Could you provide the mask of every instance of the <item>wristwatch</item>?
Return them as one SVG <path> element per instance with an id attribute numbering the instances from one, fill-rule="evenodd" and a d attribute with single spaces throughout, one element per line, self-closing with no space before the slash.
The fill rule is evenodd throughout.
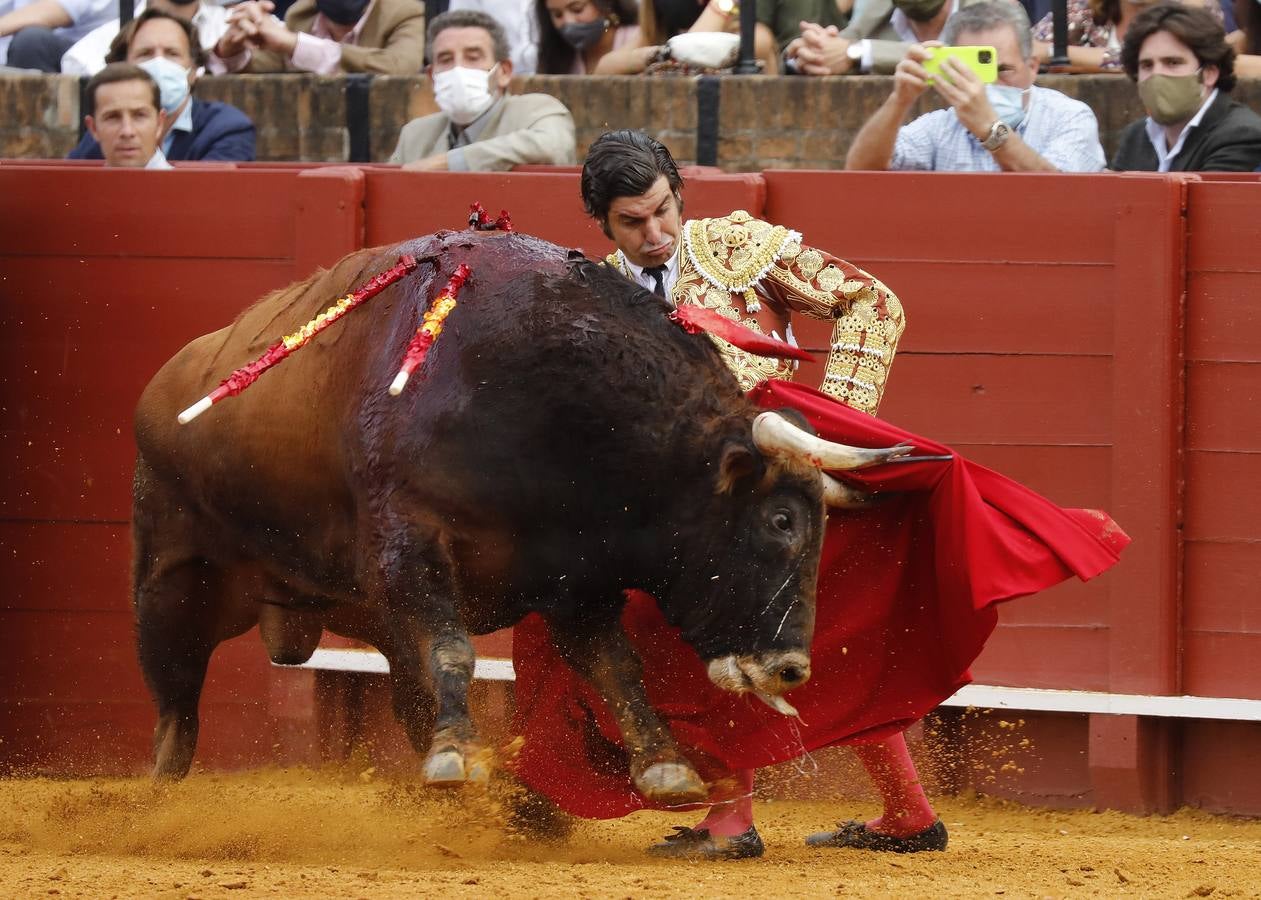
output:
<path id="1" fill-rule="evenodd" d="M 990 128 L 988 136 L 981 142 L 981 146 L 988 151 L 992 152 L 1000 148 L 1008 140 L 1012 133 L 1012 129 L 1005 122 L 1000 119 L 995 121 Z"/>

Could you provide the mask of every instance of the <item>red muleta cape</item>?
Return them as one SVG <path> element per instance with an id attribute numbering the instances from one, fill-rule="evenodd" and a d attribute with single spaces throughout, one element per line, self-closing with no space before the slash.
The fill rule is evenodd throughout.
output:
<path id="1" fill-rule="evenodd" d="M 800 712 L 800 721 L 775 712 L 754 697 L 722 691 L 710 682 L 700 658 L 662 618 L 651 596 L 630 590 L 622 624 L 643 659 L 647 696 L 671 728 L 681 748 L 708 782 L 719 780 L 730 770 L 771 765 L 831 744 L 877 740 L 906 728 L 971 680 L 968 670 L 995 626 L 998 602 L 1037 592 L 1075 575 L 1085 581 L 1115 565 L 1129 537 L 1100 511 L 1062 508 L 1012 480 L 957 455 L 944 446 L 847 407 L 808 387 L 772 380 L 756 387 L 749 396 L 765 409 L 791 407 L 803 413 L 824 438 L 867 448 L 909 442 L 919 455 L 952 455 L 952 460 L 891 464 L 842 476 L 869 489 L 896 494 L 867 510 L 830 512 L 820 564 L 811 681 L 786 696 Z M 633 788 L 616 726 L 600 696 L 559 657 L 542 618 L 534 613 L 514 628 L 517 715 L 516 730 L 526 740 L 512 767 L 520 779 L 573 815 L 611 819 L 650 806 Z"/>

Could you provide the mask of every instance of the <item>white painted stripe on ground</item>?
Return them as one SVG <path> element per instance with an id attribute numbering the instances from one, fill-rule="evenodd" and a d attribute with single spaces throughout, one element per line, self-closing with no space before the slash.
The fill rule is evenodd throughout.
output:
<path id="1" fill-rule="evenodd" d="M 1091 713 L 1243 721 L 1261 721 L 1261 700 L 1211 697 L 1138 695 L 1100 692 L 1006 687 L 973 684 L 964 687 L 941 704 L 942 706 L 1070 713 Z M 310 659 L 296 668 L 376 674 L 387 674 L 390 668 L 385 658 L 376 650 L 318 648 Z M 511 660 L 494 658 L 476 660 L 475 677 L 483 680 L 512 681 L 515 677 Z"/>

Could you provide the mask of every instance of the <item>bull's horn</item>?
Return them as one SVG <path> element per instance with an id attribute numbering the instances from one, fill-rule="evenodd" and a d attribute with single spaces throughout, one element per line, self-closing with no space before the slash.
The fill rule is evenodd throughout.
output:
<path id="1" fill-rule="evenodd" d="M 884 463 L 910 454 L 913 449 L 910 445 L 901 444 L 894 447 L 871 449 L 855 447 L 825 440 L 803 430 L 776 413 L 768 411 L 760 414 L 753 420 L 752 433 L 755 444 L 764 453 L 774 456 L 799 458 L 818 468 L 828 470 L 848 470 Z"/>
<path id="2" fill-rule="evenodd" d="M 851 509 L 866 508 L 876 502 L 876 495 L 851 486 L 824 472 L 819 472 L 823 490 L 824 504 L 830 508 Z"/>

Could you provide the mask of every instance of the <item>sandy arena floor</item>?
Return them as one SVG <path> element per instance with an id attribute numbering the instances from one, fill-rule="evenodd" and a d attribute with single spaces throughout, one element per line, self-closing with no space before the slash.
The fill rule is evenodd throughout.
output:
<path id="1" fill-rule="evenodd" d="M 1113 813 L 1055 812 L 978 799 L 946 799 L 937 804 L 951 832 L 948 852 L 902 857 L 855 852 L 806 850 L 800 838 L 841 816 L 873 814 L 871 804 L 782 801 L 758 803 L 757 816 L 768 854 L 761 860 L 717 864 L 679 863 L 646 859 L 640 850 L 685 817 L 645 812 L 620 821 L 579 823 L 568 843 L 553 847 L 504 834 L 497 803 L 487 798 L 425 792 L 408 781 L 286 769 L 238 775 L 197 775 L 174 787 L 157 787 L 145 780 L 60 781 L 44 779 L 0 780 L 0 892 L 6 897 L 87 897 L 238 898 L 255 896 L 367 898 L 398 897 L 645 897 L 1004 896 L 1261 897 L 1261 820 L 1238 820 L 1185 811 L 1169 817 L 1137 818 Z"/>

